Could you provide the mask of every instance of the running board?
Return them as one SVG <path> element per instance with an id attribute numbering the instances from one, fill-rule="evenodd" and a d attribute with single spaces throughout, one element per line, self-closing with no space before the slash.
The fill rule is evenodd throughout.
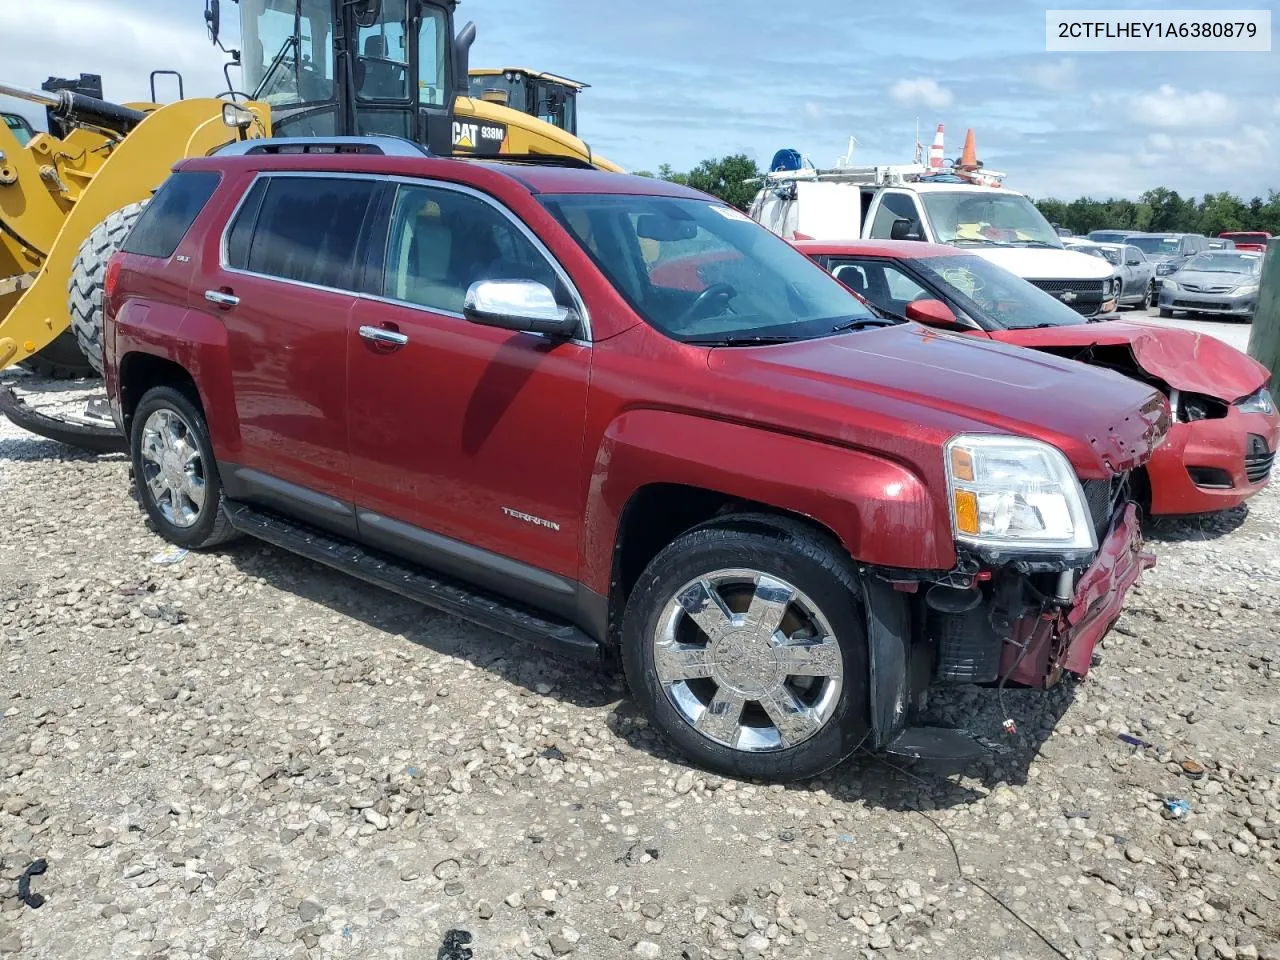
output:
<path id="1" fill-rule="evenodd" d="M 567 623 L 550 621 L 499 598 L 476 592 L 462 585 L 369 550 L 361 546 L 240 502 L 226 501 L 226 508 L 231 524 L 241 532 L 410 599 L 502 634 L 576 660 L 601 661 L 601 646 L 578 627 Z"/>

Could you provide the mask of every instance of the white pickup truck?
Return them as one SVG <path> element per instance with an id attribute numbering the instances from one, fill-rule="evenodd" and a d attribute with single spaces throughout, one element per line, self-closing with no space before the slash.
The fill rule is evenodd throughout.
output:
<path id="1" fill-rule="evenodd" d="M 1006 188 L 954 182 L 952 178 L 919 176 L 917 166 L 848 168 L 830 171 L 801 170 L 768 175 L 749 209 L 750 217 L 784 238 L 824 240 L 875 239 L 915 240 L 962 246 L 1038 286 L 1087 318 L 1115 310 L 1119 284 L 1113 268 L 1104 259 L 1065 249 L 1057 233 L 1026 196 Z"/>

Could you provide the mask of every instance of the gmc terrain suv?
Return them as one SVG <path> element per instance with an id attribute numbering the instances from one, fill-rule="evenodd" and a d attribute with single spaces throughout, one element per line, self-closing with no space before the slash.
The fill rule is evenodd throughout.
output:
<path id="1" fill-rule="evenodd" d="M 107 269 L 105 357 L 108 388 L 118 423 L 129 435 L 138 494 L 156 530 L 175 545 L 204 548 L 244 532 L 519 639 L 589 658 L 620 659 L 633 694 L 654 725 L 700 765 L 732 775 L 782 780 L 816 775 L 863 745 L 913 755 L 957 749 L 958 733 L 911 726 L 929 684 L 1010 682 L 1046 688 L 1065 671 L 1082 675 L 1140 571 L 1149 565 L 1125 481 L 1168 430 L 1168 403 L 1154 390 L 1106 370 L 879 316 L 788 243 L 711 197 L 662 181 L 553 166 L 434 158 L 394 138 L 368 138 L 359 149 L 316 141 L 250 141 L 176 165 Z M 662 283 L 662 264 L 703 254 L 697 282 Z"/>

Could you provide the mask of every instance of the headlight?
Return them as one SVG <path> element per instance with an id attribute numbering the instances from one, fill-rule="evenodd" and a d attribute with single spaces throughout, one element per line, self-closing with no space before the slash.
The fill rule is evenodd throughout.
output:
<path id="1" fill-rule="evenodd" d="M 1095 550 L 1098 544 L 1079 480 L 1063 453 L 1049 444 L 1016 436 L 962 435 L 950 440 L 945 451 L 953 530 L 956 540 L 977 546 L 1026 551 Z"/>
<path id="2" fill-rule="evenodd" d="M 1264 387 L 1254 394 L 1239 401 L 1235 405 L 1241 413 L 1258 413 L 1273 415 L 1277 412 L 1276 404 L 1268 389 Z"/>
<path id="3" fill-rule="evenodd" d="M 1232 290 L 1232 294 L 1238 296 L 1250 295 L 1258 293 L 1260 285 L 1255 282 L 1238 286 Z"/>
<path id="4" fill-rule="evenodd" d="M 1172 279 L 1166 277 L 1162 282 L 1162 288 L 1177 292 L 1178 287 L 1176 282 Z"/>

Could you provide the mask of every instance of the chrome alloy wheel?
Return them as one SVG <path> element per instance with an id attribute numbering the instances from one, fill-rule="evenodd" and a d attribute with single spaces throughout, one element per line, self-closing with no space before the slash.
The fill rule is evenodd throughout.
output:
<path id="1" fill-rule="evenodd" d="M 708 739 L 737 750 L 760 753 L 793 747 L 817 734 L 831 719 L 840 700 L 844 666 L 840 646 L 826 618 L 811 599 L 787 581 L 750 569 L 723 569 L 689 582 L 662 608 L 653 639 L 653 656 L 657 676 L 668 698 L 684 720 Z"/>
<path id="2" fill-rule="evenodd" d="M 159 511 L 166 521 L 180 528 L 192 527 L 199 518 L 206 501 L 206 485 L 203 461 L 191 427 L 180 414 L 171 409 L 159 409 L 150 414 L 144 425 L 141 446 L 142 478 Z"/>

